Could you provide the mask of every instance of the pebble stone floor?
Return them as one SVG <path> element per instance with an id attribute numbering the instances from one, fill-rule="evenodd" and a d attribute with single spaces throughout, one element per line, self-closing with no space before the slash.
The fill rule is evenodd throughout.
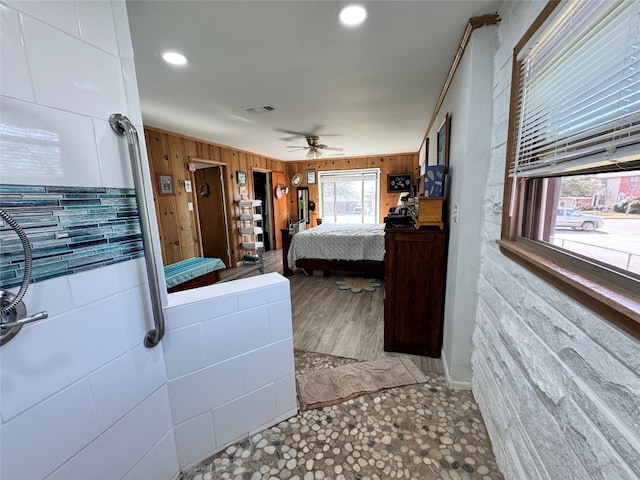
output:
<path id="1" fill-rule="evenodd" d="M 472 393 L 468 391 L 447 390 L 443 375 L 427 371 L 427 383 L 395 388 L 358 397 L 341 404 L 303 412 L 277 425 L 245 438 L 183 473 L 181 480 L 207 480 L 222 479 L 245 480 L 320 480 L 324 479 L 347 480 L 376 480 L 396 478 L 410 480 L 495 480 L 503 478 L 497 467 L 485 427 Z M 296 373 L 305 373 L 321 368 L 330 368 L 359 360 L 295 350 Z"/>

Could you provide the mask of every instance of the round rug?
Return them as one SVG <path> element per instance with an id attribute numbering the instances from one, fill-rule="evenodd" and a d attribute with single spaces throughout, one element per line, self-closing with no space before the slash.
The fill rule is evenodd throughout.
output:
<path id="1" fill-rule="evenodd" d="M 367 279 L 360 277 L 355 277 L 353 278 L 345 278 L 345 279 L 336 281 L 337 288 L 340 290 L 349 290 L 354 293 L 368 292 L 372 292 L 376 290 L 376 288 L 381 287 L 380 281 L 376 279 Z"/>

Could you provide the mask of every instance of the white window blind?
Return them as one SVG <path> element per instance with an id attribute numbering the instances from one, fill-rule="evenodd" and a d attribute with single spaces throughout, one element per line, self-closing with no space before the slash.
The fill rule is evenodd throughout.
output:
<path id="1" fill-rule="evenodd" d="M 318 176 L 320 182 L 330 182 L 371 181 L 377 181 L 379 177 L 379 169 L 372 170 L 346 171 L 337 171 L 319 172 Z"/>
<path id="2" fill-rule="evenodd" d="M 579 1 L 571 0 L 560 6 L 559 12 L 525 50 L 520 53 L 520 95 L 518 99 L 519 121 L 516 154 L 510 173 L 520 176 L 546 176 L 563 174 L 580 170 L 601 171 L 613 168 L 637 168 L 640 161 L 640 0 L 606 1 L 601 0 Z"/>

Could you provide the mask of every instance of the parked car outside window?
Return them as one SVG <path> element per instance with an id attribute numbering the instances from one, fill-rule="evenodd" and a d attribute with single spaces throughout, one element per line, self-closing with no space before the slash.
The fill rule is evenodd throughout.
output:
<path id="1" fill-rule="evenodd" d="M 598 216 L 584 214 L 572 208 L 557 208 L 555 227 L 568 227 L 574 229 L 578 229 L 590 231 L 603 227 L 604 222 L 602 218 Z"/>
<path id="2" fill-rule="evenodd" d="M 357 214 L 361 214 L 362 212 L 362 205 L 359 201 L 355 206 L 353 210 L 353 213 Z M 365 204 L 364 211 L 367 215 L 371 213 L 371 210 L 369 206 Z"/>

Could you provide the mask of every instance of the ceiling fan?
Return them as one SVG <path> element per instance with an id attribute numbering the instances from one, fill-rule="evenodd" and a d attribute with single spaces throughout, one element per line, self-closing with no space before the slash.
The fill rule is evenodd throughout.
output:
<path id="1" fill-rule="evenodd" d="M 309 158 L 319 158 L 325 150 L 336 151 L 343 151 L 343 149 L 338 147 L 329 147 L 328 145 L 320 143 L 320 137 L 315 135 L 305 136 L 307 142 L 307 146 L 288 146 L 286 147 L 294 150 L 289 150 L 289 152 L 294 152 L 304 150 L 308 150 L 306 157 Z"/>

